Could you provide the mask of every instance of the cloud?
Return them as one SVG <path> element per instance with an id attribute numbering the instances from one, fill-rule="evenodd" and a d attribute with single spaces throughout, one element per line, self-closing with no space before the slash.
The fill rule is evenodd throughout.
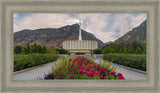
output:
<path id="1" fill-rule="evenodd" d="M 140 13 L 139 14 L 131 13 L 132 14 L 127 13 L 121 14 L 123 13 L 95 13 L 77 14 L 55 14 L 57 13 L 49 14 L 44 14 L 41 13 L 37 14 L 23 14 L 23 16 L 20 14 L 18 14 L 14 15 L 14 32 L 16 32 L 25 29 L 31 29 L 48 28 L 58 28 L 66 25 L 70 25 L 76 23 L 80 22 L 79 21 L 78 19 L 81 19 L 82 21 L 82 29 L 95 35 L 96 37 L 104 42 L 113 41 L 127 32 L 141 24 L 146 18 L 146 14 Z"/>

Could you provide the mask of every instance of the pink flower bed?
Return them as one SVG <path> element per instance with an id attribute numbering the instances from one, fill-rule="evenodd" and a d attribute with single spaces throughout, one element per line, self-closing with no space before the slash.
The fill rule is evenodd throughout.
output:
<path id="1" fill-rule="evenodd" d="M 109 69 L 100 67 L 101 66 L 95 63 L 96 62 L 91 62 L 87 57 L 79 56 L 77 57 L 75 58 L 77 59 L 72 60 L 74 59 L 69 59 L 69 65 L 67 67 L 63 66 L 59 67 L 55 72 L 56 73 L 53 73 L 46 75 L 44 79 L 108 79 L 119 80 L 123 80 L 125 79 L 122 74 L 122 73 L 111 72 Z"/>

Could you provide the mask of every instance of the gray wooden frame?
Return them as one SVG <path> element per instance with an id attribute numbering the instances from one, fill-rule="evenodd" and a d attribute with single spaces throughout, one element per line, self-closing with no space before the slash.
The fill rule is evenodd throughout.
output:
<path id="1" fill-rule="evenodd" d="M 159 37 L 160 33 L 158 29 L 159 23 L 159 8 L 160 10 L 159 4 L 160 4 L 159 0 L 134 0 L 136 1 L 130 0 L 89 0 L 88 1 L 82 0 L 58 0 L 48 0 L 44 1 L 40 0 L 0 0 L 1 18 L 0 25 L 1 29 L 0 34 L 0 52 L 1 50 L 0 57 L 0 92 L 4 93 L 7 92 L 19 92 L 19 91 L 24 93 L 29 92 L 43 93 L 44 92 L 93 92 L 116 92 L 121 93 L 128 92 L 132 93 L 137 92 L 144 92 L 142 93 L 151 92 L 156 93 L 160 92 L 159 88 L 160 84 L 159 78 L 160 76 L 159 68 L 160 66 L 158 62 L 160 61 L 159 56 L 160 50 Z M 13 70 L 13 13 L 146 13 L 147 15 L 147 80 L 127 80 L 121 81 L 117 80 L 49 80 L 45 81 L 41 80 L 31 81 L 16 81 L 12 80 Z"/>

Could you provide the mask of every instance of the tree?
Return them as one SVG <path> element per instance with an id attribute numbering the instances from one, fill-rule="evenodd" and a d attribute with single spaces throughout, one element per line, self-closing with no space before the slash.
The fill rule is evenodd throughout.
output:
<path id="1" fill-rule="evenodd" d="M 137 47 L 136 52 L 136 54 L 142 54 L 142 51 L 140 47 Z"/>
<path id="2" fill-rule="evenodd" d="M 24 48 L 22 44 L 21 47 L 21 54 L 25 54 Z"/>
<path id="3" fill-rule="evenodd" d="M 21 46 L 15 46 L 14 51 L 15 49 L 15 54 L 17 54 L 22 53 L 21 48 Z"/>
<path id="4" fill-rule="evenodd" d="M 26 52 L 26 54 L 32 53 L 31 47 L 30 47 L 29 43 L 27 43 Z"/>
<path id="5" fill-rule="evenodd" d="M 57 54 L 57 51 L 56 50 L 53 46 L 49 48 L 47 52 L 51 54 Z"/>
<path id="6" fill-rule="evenodd" d="M 133 48 L 131 45 L 128 45 L 127 52 L 130 53 L 134 53 Z"/>
<path id="7" fill-rule="evenodd" d="M 126 48 L 124 46 L 123 50 L 126 55 L 128 53 Z"/>
<path id="8" fill-rule="evenodd" d="M 119 51 L 119 53 L 123 53 L 122 47 Z"/>
<path id="9" fill-rule="evenodd" d="M 92 53 L 97 54 L 102 54 L 102 50 L 100 49 L 96 49 L 92 51 L 94 52 Z"/>

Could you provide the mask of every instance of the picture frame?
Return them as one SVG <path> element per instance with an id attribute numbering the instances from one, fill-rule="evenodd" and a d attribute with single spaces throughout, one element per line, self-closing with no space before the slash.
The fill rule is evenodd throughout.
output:
<path id="1" fill-rule="evenodd" d="M 160 61 L 159 56 L 159 34 L 160 36 L 159 29 L 159 8 L 160 10 L 159 4 L 160 4 L 159 0 L 117 0 L 111 1 L 113 0 L 87 0 L 89 1 L 81 0 L 53 0 L 44 0 L 46 1 L 38 0 L 0 0 L 1 8 L 1 27 L 0 36 L 1 34 L 0 49 L 1 53 L 0 54 L 0 70 L 1 68 L 0 75 L 1 75 L 0 80 L 0 92 L 4 93 L 9 92 L 15 93 L 21 91 L 24 93 L 29 92 L 41 93 L 48 92 L 70 92 L 68 93 L 75 92 L 93 92 L 91 93 L 98 92 L 116 92 L 121 93 L 128 92 L 132 93 L 133 92 L 140 92 L 145 93 L 147 92 L 156 93 L 160 92 L 159 85 L 160 87 L 159 79 L 160 75 L 159 68 L 160 67 L 159 62 Z M 13 13 L 146 13 L 147 15 L 147 80 L 143 80 L 139 81 L 135 80 L 130 81 L 128 80 L 120 81 L 108 80 L 110 81 L 104 80 L 43 80 L 37 80 L 33 81 L 33 80 L 28 81 L 28 80 L 22 81 L 24 80 L 18 81 L 12 80 L 13 70 L 13 17 Z"/>

